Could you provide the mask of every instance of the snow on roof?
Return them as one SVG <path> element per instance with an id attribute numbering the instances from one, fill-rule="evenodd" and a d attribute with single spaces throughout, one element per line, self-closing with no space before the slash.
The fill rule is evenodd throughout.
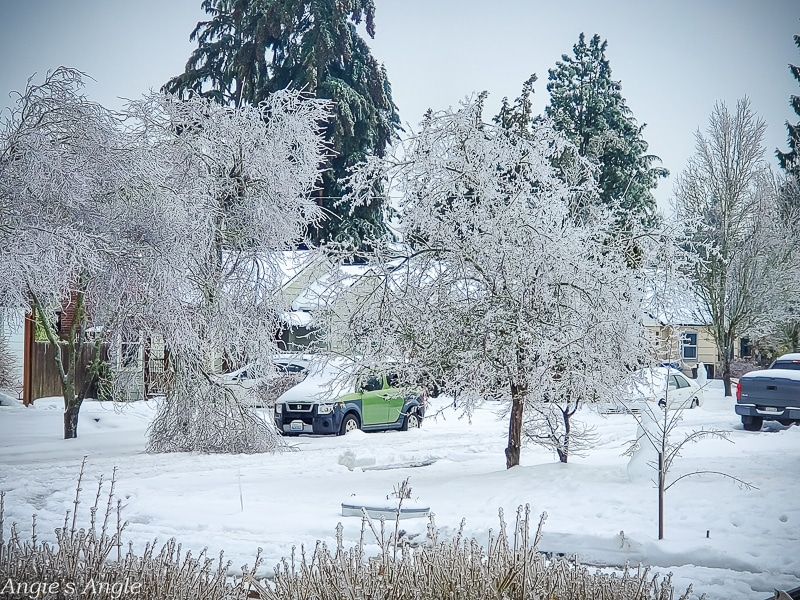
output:
<path id="1" fill-rule="evenodd" d="M 786 379 L 796 381 L 800 381 L 800 370 L 773 368 L 771 369 L 767 369 L 751 371 L 742 375 L 741 379 L 746 379 L 764 377 Z"/>
<path id="2" fill-rule="evenodd" d="M 313 321 L 313 316 L 309 312 L 302 310 L 292 310 L 281 313 L 280 318 L 286 324 L 292 327 L 308 327 Z"/>
<path id="3" fill-rule="evenodd" d="M 276 263 L 278 268 L 282 274 L 282 283 L 284 285 L 317 260 L 320 254 L 307 250 L 294 250 L 292 251 L 284 251 L 276 253 L 277 257 Z"/>
<path id="4" fill-rule="evenodd" d="M 711 322 L 710 317 L 705 309 L 700 304 L 694 293 L 690 282 L 678 276 L 669 277 L 658 271 L 648 271 L 642 281 L 644 288 L 644 301 L 645 325 L 705 325 Z"/>
<path id="5" fill-rule="evenodd" d="M 285 392 L 277 399 L 277 403 L 296 402 L 330 402 L 343 395 L 353 391 L 352 377 L 358 365 L 352 360 L 345 358 L 321 358 L 320 360 L 309 364 L 307 377 L 302 381 Z"/>
<path id="6" fill-rule="evenodd" d="M 370 271 L 370 267 L 363 265 L 340 265 L 310 283 L 293 301 L 291 305 L 293 311 L 314 311 L 329 305 L 336 295 L 344 289 L 350 288 L 365 275 Z"/>

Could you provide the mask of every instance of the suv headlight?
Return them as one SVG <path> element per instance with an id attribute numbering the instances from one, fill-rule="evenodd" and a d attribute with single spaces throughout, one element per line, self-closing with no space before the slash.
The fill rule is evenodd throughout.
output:
<path id="1" fill-rule="evenodd" d="M 334 407 L 333 404 L 319 404 L 317 408 L 317 414 L 320 415 L 328 414 L 332 412 Z"/>
<path id="2" fill-rule="evenodd" d="M 278 403 L 276 404 L 275 405 L 275 412 L 278 414 L 282 414 L 283 410 L 283 404 Z"/>

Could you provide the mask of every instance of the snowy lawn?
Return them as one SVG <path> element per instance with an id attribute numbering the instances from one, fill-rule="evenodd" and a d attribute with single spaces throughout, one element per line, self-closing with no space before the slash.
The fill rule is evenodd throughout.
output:
<path id="1" fill-rule="evenodd" d="M 723 397 L 720 381 L 712 381 L 702 408 L 687 411 L 676 435 L 706 426 L 729 431 L 732 443 L 710 439 L 688 446 L 672 468 L 671 478 L 698 469 L 728 472 L 760 488 L 748 491 L 721 477 L 705 475 L 682 480 L 667 493 L 665 540 L 657 541 L 657 495 L 652 483 L 631 482 L 627 474 L 628 457 L 621 455 L 637 430 L 631 415 L 602 416 L 584 411 L 579 417 L 596 426 L 600 442 L 586 458 L 573 457 L 566 466 L 538 447 L 524 448 L 521 466 L 507 472 L 503 453 L 507 424 L 497 404 L 478 409 L 470 422 L 439 398 L 431 403 L 443 411 L 417 431 L 365 434 L 359 431 L 343 437 L 301 437 L 288 440 L 298 451 L 274 455 L 145 455 L 145 431 L 154 413 L 153 403 L 135 403 L 120 410 L 109 403 L 85 402 L 81 410 L 78 440 L 61 440 L 62 406 L 59 399 L 38 400 L 35 407 L 0 406 L 0 490 L 6 491 L 6 537 L 10 520 L 18 522 L 25 538 L 29 534 L 31 514 L 37 514 L 39 538 L 52 539 L 52 529 L 61 525 L 74 497 L 75 481 L 83 455 L 89 455 L 81 515 L 85 526 L 97 477 L 118 467 L 116 492 L 129 525 L 123 537 L 139 548 L 156 537 L 162 543 L 172 536 L 194 553 L 207 546 L 212 555 L 223 549 L 235 567 L 251 562 L 259 546 L 265 550 L 265 574 L 296 545 L 311 548 L 318 539 L 334 548 L 336 523 L 343 522 L 345 539 L 355 543 L 360 534 L 360 519 L 341 516 L 341 503 L 352 496 L 384 496 L 408 476 L 414 499 L 430 507 L 444 535 L 455 532 L 465 517 L 467 534 L 485 543 L 489 528 L 497 530 L 499 507 L 511 524 L 518 505 L 530 504 L 533 514 L 548 512 L 541 549 L 575 555 L 585 563 L 602 565 L 647 564 L 663 575 L 672 571 L 677 589 L 693 584 L 696 594 L 706 593 L 708 598 L 749 599 L 767 598 L 775 587 L 792 588 L 800 585 L 800 428 L 767 423 L 760 433 L 744 432 L 730 400 Z M 426 520 L 402 520 L 402 529 L 425 536 Z"/>

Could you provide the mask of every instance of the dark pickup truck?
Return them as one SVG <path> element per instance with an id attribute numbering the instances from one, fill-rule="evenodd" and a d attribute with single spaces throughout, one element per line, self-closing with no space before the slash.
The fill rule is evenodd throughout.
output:
<path id="1" fill-rule="evenodd" d="M 777 421 L 784 425 L 800 422 L 800 353 L 785 354 L 773 362 L 768 369 L 752 371 L 742 376 L 737 385 L 737 403 L 734 411 L 741 416 L 744 429 L 750 431 L 760 431 L 764 420 Z"/>

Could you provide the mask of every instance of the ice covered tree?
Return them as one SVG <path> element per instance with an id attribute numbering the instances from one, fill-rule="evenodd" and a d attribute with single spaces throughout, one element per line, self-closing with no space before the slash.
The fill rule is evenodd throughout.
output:
<path id="1" fill-rule="evenodd" d="M 17 386 L 17 376 L 14 358 L 10 351 L 7 338 L 0 332 L 0 390 L 7 390 Z"/>
<path id="2" fill-rule="evenodd" d="M 764 159 L 763 135 L 767 124 L 754 114 L 747 99 L 742 99 L 732 113 L 722 102 L 716 105 L 711 115 L 706 133 L 696 132 L 696 151 L 675 183 L 676 211 L 691 247 L 699 259 L 687 273 L 693 284 L 698 305 L 697 322 L 709 322 L 721 363 L 726 396 L 731 396 L 731 366 L 736 340 L 744 335 L 759 338 L 778 322 L 791 294 L 789 275 L 797 266 L 795 249 L 785 243 L 785 233 L 778 227 L 777 192 L 774 179 Z"/>
<path id="3" fill-rule="evenodd" d="M 275 449 L 281 442 L 272 428 L 209 375 L 219 362 L 235 368 L 251 363 L 251 370 L 266 372 L 270 356 L 275 353 L 279 313 L 286 309 L 277 298 L 283 275 L 279 268 L 279 253 L 304 242 L 308 227 L 321 215 L 312 197 L 327 150 L 318 125 L 327 118 L 328 104 L 291 91 L 276 92 L 260 105 L 223 106 L 198 96 L 183 100 L 159 93 L 131 105 L 129 112 L 145 145 L 165 162 L 162 196 L 173 206 L 158 234 L 171 240 L 172 251 L 160 259 L 149 276 L 155 281 L 141 313 L 141 325 L 164 336 L 175 376 L 149 432 L 149 451 L 258 452 Z"/>
<path id="4" fill-rule="evenodd" d="M 4 120 L 0 134 L 0 306 L 17 310 L 32 310 L 52 347 L 64 401 L 64 438 L 76 437 L 80 406 L 95 377 L 89 372 L 80 387 L 77 382 L 79 358 L 87 350 L 96 364 L 103 339 L 122 322 L 127 312 L 137 305 L 145 289 L 131 274 L 144 272 L 149 261 L 163 252 L 150 232 L 158 223 L 153 203 L 158 181 L 152 176 L 164 168 L 154 156 L 136 143 L 115 115 L 81 94 L 83 74 L 63 67 L 50 72 L 40 84 L 29 81 Z M 71 323 L 57 330 L 57 312 L 72 312 Z M 102 334 L 90 341 L 85 334 L 91 324 Z"/>
<path id="5" fill-rule="evenodd" d="M 194 92 L 222 104 L 240 107 L 246 104 L 256 106 L 278 90 L 293 88 L 332 102 L 333 111 L 325 123 L 325 138 L 332 149 L 320 188 L 314 196 L 327 217 L 311 229 L 313 242 L 346 241 L 359 246 L 385 231 L 386 200 L 381 182 L 375 182 L 370 202 L 356 206 L 341 203 L 343 189 L 339 181 L 353 165 L 372 155 L 382 156 L 399 126 L 399 120 L 386 73 L 373 56 L 357 28 L 363 21 L 368 36 L 375 36 L 375 8 L 372 0 L 359 0 L 343 2 L 224 0 L 204 0 L 202 5 L 210 20 L 199 22 L 190 37 L 199 44 L 187 63 L 185 71 L 165 84 L 165 90 L 185 96 Z"/>
<path id="6" fill-rule="evenodd" d="M 647 154 L 648 145 L 641 134 L 645 125 L 638 125 L 621 94 L 621 83 L 612 79 L 610 64 L 606 56 L 607 43 L 596 34 L 589 40 L 581 33 L 578 41 L 573 47 L 573 56 L 564 55 L 549 72 L 547 89 L 550 93 L 550 101 L 544 112 L 552 119 L 555 128 L 575 145 L 557 160 L 563 168 L 569 168 L 574 160 L 573 151 L 589 160 L 598 167 L 599 202 L 614 210 L 620 228 L 627 229 L 633 222 L 652 223 L 655 213 L 655 200 L 652 194 L 659 178 L 668 175 L 667 171 L 656 164 L 661 161 L 656 156 Z"/>
<path id="7" fill-rule="evenodd" d="M 260 107 L 223 107 L 198 97 L 185 101 L 159 93 L 130 104 L 122 118 L 80 95 L 81 73 L 61 68 L 48 75 L 43 85 L 28 84 L 3 128 L 0 150 L 0 202 L 3 218 L 0 230 L 0 295 L 3 307 L 20 309 L 31 305 L 53 347 L 65 402 L 65 437 L 76 437 L 79 408 L 94 377 L 91 373 L 79 390 L 76 381 L 78 358 L 90 344 L 96 361 L 102 343 L 124 335 L 162 335 L 168 348 L 173 376 L 167 399 L 151 430 L 151 450 L 262 451 L 276 446 L 278 438 L 262 419 L 222 389 L 208 376 L 215 361 L 238 365 L 252 360 L 257 370 L 275 349 L 274 334 L 278 304 L 272 299 L 281 279 L 275 253 L 298 245 L 320 211 L 310 198 L 324 160 L 324 143 L 318 126 L 327 116 L 326 104 L 291 92 L 276 93 Z M 70 326 L 58 332 L 56 313 L 66 306 L 73 315 Z"/>
<path id="8" fill-rule="evenodd" d="M 548 444 L 564 462 L 571 453 L 575 409 L 598 399 L 601 391 L 636 361 L 642 346 L 637 290 L 620 249 L 602 243 L 612 218 L 601 208 L 579 216 L 572 212 L 571 195 L 580 191 L 566 186 L 550 161 L 569 145 L 553 128 L 542 122 L 524 137 L 505 127 L 482 122 L 483 95 L 456 110 L 428 114 L 419 133 L 409 137 L 395 156 L 366 163 L 349 182 L 356 191 L 367 195 L 374 178 L 387 177 L 401 198 L 399 230 L 406 244 L 398 246 L 387 241 L 373 253 L 361 292 L 351 294 L 338 304 L 336 319 L 347 318 L 347 327 L 331 328 L 334 344 L 357 351 L 371 365 L 393 357 L 407 382 L 434 380 L 444 392 L 457 395 L 459 405 L 468 411 L 487 399 L 501 399 L 510 405 L 506 467 L 518 466 L 526 429 L 531 441 Z M 537 413 L 556 418 L 547 432 L 533 424 Z"/>

